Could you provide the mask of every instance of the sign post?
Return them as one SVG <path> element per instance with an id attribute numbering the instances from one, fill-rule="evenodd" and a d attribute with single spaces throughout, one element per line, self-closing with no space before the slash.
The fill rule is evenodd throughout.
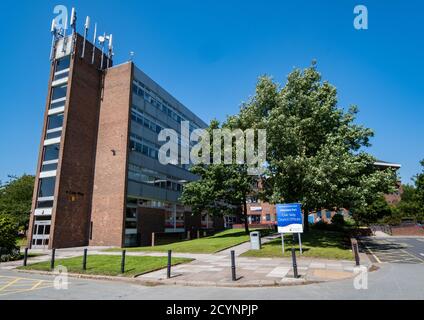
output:
<path id="1" fill-rule="evenodd" d="M 302 249 L 301 235 L 302 234 L 298 233 L 298 238 L 300 250 L 300 254 L 302 255 L 303 254 Z"/>
<path id="2" fill-rule="evenodd" d="M 302 255 L 301 233 L 303 233 L 303 225 L 301 207 L 301 203 L 292 203 L 290 204 L 277 204 L 276 207 L 278 227 L 278 231 L 281 235 L 282 239 L 282 250 L 284 256 L 284 234 L 287 233 L 293 233 L 291 234 L 297 233 L 299 242 L 300 252 Z"/>

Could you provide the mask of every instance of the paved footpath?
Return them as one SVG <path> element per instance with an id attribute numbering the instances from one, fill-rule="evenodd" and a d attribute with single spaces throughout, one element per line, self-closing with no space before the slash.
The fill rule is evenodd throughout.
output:
<path id="1" fill-rule="evenodd" d="M 336 280 L 351 278 L 355 275 L 355 263 L 352 261 L 316 259 L 297 256 L 297 262 L 299 278 L 294 278 L 292 262 L 291 258 L 271 258 L 241 257 L 240 255 L 250 249 L 250 243 L 246 242 L 237 246 L 212 254 L 173 253 L 173 257 L 182 257 L 195 259 L 191 262 L 172 267 L 172 274 L 170 279 L 166 279 L 166 268 L 138 276 L 133 281 L 140 284 L 166 284 L 198 286 L 229 286 L 233 287 L 266 286 L 287 285 Z M 84 248 L 56 249 L 56 259 L 81 256 Z M 51 251 L 31 250 L 35 253 L 44 253 L 44 255 L 28 259 L 28 263 L 50 260 Z M 105 252 L 106 247 L 89 247 L 89 255 L 99 254 L 120 255 L 120 252 Z M 237 281 L 232 281 L 230 250 L 235 250 L 236 258 L 236 273 Z M 126 252 L 131 256 L 166 256 L 167 252 Z M 21 265 L 22 261 L 6 263 L 0 264 L 0 270 L 11 270 Z M 361 254 L 361 265 L 370 267 L 371 263 L 366 254 Z M 272 240 L 277 236 L 270 236 L 262 238 L 262 244 Z"/>

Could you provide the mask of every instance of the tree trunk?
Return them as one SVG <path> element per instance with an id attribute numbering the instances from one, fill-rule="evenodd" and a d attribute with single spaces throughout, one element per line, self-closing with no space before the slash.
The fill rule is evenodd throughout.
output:
<path id="1" fill-rule="evenodd" d="M 243 201 L 243 206 L 244 218 L 245 230 L 246 234 L 249 234 L 249 225 L 248 220 L 247 207 L 247 203 L 246 196 Z"/>
<path id="2" fill-rule="evenodd" d="M 309 212 L 309 208 L 304 208 L 304 231 L 306 234 L 309 230 L 309 222 L 308 218 Z"/>

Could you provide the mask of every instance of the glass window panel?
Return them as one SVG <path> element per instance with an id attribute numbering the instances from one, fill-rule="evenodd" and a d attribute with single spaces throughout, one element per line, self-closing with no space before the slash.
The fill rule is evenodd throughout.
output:
<path id="1" fill-rule="evenodd" d="M 53 206 L 53 201 L 41 201 L 37 202 L 37 208 L 52 208 Z"/>
<path id="2" fill-rule="evenodd" d="M 69 55 L 62 58 L 56 60 L 56 67 L 55 72 L 58 72 L 69 68 L 70 66 L 70 55 Z"/>
<path id="3" fill-rule="evenodd" d="M 63 85 L 65 86 L 58 86 L 53 88 L 52 91 L 52 96 L 51 100 L 55 100 L 66 97 L 67 91 L 67 85 Z"/>
<path id="4" fill-rule="evenodd" d="M 62 127 L 63 123 L 64 114 L 62 113 L 58 114 L 56 114 L 48 116 L 48 121 L 47 130 L 55 129 L 58 128 Z"/>
<path id="5" fill-rule="evenodd" d="M 57 131 L 48 133 L 46 133 L 46 139 L 51 139 L 60 137 L 62 132 L 61 130 Z"/>
<path id="6" fill-rule="evenodd" d="M 43 235 L 44 233 L 44 225 L 38 225 L 38 228 L 36 234 L 39 235 Z"/>
<path id="7" fill-rule="evenodd" d="M 57 169 L 58 163 L 54 163 L 50 164 L 43 164 L 41 170 L 43 172 L 48 171 L 52 171 Z"/>
<path id="8" fill-rule="evenodd" d="M 53 81 L 59 80 L 65 78 L 67 78 L 69 76 L 69 72 L 65 72 L 58 74 L 54 76 L 54 80 Z"/>
<path id="9" fill-rule="evenodd" d="M 61 102 L 56 102 L 51 104 L 49 109 L 53 109 L 61 107 L 64 107 L 65 105 L 65 101 L 59 101 Z"/>
<path id="10" fill-rule="evenodd" d="M 45 161 L 49 161 L 58 159 L 59 157 L 59 151 L 60 145 L 58 144 L 52 144 L 54 145 L 49 145 L 44 147 L 43 158 L 43 162 Z"/>
<path id="11" fill-rule="evenodd" d="M 39 193 L 39 197 L 50 197 L 54 196 L 55 181 L 56 177 L 49 177 L 47 178 L 41 178 L 40 180 Z"/>

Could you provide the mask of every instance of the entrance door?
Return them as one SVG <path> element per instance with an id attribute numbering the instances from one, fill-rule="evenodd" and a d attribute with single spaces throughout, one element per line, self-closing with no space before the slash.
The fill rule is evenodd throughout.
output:
<path id="1" fill-rule="evenodd" d="M 32 240 L 32 244 L 31 248 L 37 249 L 38 248 L 48 248 L 49 240 L 50 229 L 51 225 L 51 221 L 49 220 L 47 221 L 35 221 L 34 229 L 33 234 Z"/>

